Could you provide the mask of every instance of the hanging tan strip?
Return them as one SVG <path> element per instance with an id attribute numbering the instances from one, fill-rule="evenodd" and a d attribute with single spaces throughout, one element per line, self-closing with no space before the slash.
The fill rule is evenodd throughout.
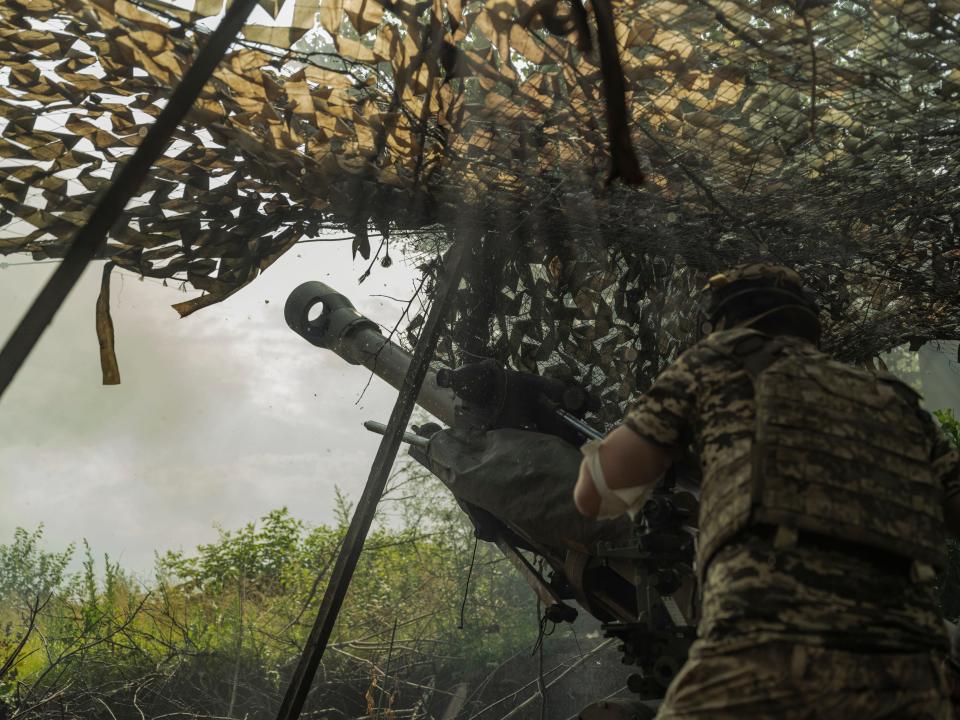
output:
<path id="1" fill-rule="evenodd" d="M 103 268 L 100 291 L 96 304 L 96 330 L 99 343 L 103 385 L 117 385 L 121 383 L 119 368 L 115 350 L 114 328 L 110 310 L 110 285 L 111 273 L 115 266 L 114 262 L 107 262 Z"/>

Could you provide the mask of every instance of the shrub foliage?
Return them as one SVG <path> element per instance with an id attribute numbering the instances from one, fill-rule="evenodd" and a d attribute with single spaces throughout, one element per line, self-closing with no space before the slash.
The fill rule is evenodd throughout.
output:
<path id="1" fill-rule="evenodd" d="M 74 547 L 56 553 L 43 550 L 43 528 L 16 531 L 12 543 L 0 546 L 0 717 L 19 718 L 272 718 L 312 623 L 345 531 L 349 509 L 339 496 L 339 521 L 311 528 L 281 508 L 238 530 L 219 530 L 218 539 L 189 553 L 169 552 L 157 557 L 155 577 L 147 584 L 133 577 L 107 556 L 98 564 L 89 545 L 81 547 L 79 572 L 69 572 Z M 391 522 L 382 522 L 369 539 L 304 715 L 311 718 L 418 717 L 440 714 L 450 699 L 448 690 L 462 680 L 489 673 L 488 665 L 534 646 L 537 630 L 532 599 L 504 561 L 481 543 L 472 572 L 462 630 L 460 612 L 474 539 L 460 512 L 427 477 L 409 476 L 393 490 L 405 493 Z"/>

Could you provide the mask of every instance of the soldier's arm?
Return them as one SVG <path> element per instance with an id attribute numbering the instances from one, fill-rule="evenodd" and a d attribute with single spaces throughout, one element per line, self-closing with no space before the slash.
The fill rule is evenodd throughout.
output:
<path id="1" fill-rule="evenodd" d="M 621 425 L 605 437 L 600 447 L 600 461 L 607 485 L 612 491 L 653 485 L 672 464 L 672 456 L 668 450 L 652 443 L 626 426 Z M 589 517 L 597 517 L 600 509 L 601 499 L 585 460 L 581 465 L 578 480 L 574 490 L 574 501 L 581 513 Z"/>
<path id="2" fill-rule="evenodd" d="M 694 406 L 694 383 L 691 358 L 685 354 L 660 375 L 650 390 L 637 401 L 627 414 L 623 423 L 604 438 L 599 449 L 599 460 L 607 487 L 612 491 L 653 486 L 672 463 L 675 451 L 681 448 L 687 437 Z M 574 500 L 579 510 L 589 517 L 597 517 L 601 504 L 601 497 L 586 460 L 581 465 L 580 472 L 574 492 Z"/>

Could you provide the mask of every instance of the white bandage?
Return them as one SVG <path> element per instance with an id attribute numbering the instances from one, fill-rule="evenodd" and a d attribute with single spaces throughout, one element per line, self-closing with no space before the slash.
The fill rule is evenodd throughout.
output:
<path id="1" fill-rule="evenodd" d="M 600 504 L 597 515 L 597 519 L 612 519 L 626 513 L 633 519 L 636 514 L 645 505 L 654 485 L 638 486 L 620 489 L 610 489 L 606 482 L 599 455 L 602 440 L 590 440 L 581 447 L 581 452 L 584 456 L 587 469 L 590 474 L 600 499 Z"/>

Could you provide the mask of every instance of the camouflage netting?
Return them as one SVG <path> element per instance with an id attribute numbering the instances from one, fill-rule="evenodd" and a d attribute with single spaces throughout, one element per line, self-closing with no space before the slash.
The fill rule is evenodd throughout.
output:
<path id="1" fill-rule="evenodd" d="M 204 294 L 174 307 L 184 315 L 228 297 L 298 242 L 334 229 L 354 234 L 354 251 L 376 259 L 391 238 L 439 248 L 457 233 L 470 232 L 475 252 L 441 359 L 451 362 L 465 354 L 494 355 L 520 368 L 583 377 L 609 400 L 608 411 L 651 378 L 692 336 L 693 298 L 706 273 L 744 258 L 770 257 L 805 270 L 825 309 L 828 347 L 846 359 L 863 361 L 904 342 L 960 338 L 958 112 L 960 97 L 960 1 L 798 1 L 795 5 L 753 0 L 647 1 L 613 5 L 634 146 L 647 179 L 639 189 L 607 184 L 609 152 L 593 11 L 607 4 L 516 0 L 294 0 L 292 8 L 262 0 L 264 7 L 290 24 L 249 25 L 113 235 L 104 256 L 131 272 L 186 281 Z M 0 252 L 59 258 L 119 159 L 131 152 L 193 56 L 198 38 L 221 8 L 221 0 L 196 0 L 174 6 L 154 0 L 6 0 L 0 11 L 0 179 Z"/>

